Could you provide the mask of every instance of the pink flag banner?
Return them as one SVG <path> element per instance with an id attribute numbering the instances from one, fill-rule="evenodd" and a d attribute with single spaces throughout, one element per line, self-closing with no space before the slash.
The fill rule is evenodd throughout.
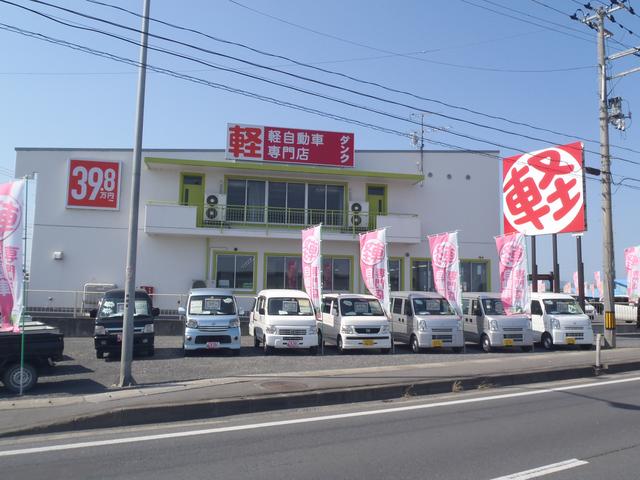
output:
<path id="1" fill-rule="evenodd" d="M 386 237 L 386 228 L 359 234 L 360 250 L 360 267 L 363 280 L 369 292 L 380 301 L 386 313 L 390 315 L 390 289 L 388 279 L 388 261 Z"/>
<path id="2" fill-rule="evenodd" d="M 589 285 L 590 292 L 590 296 L 593 298 L 595 298 L 595 283 L 594 285 L 593 283 Z"/>
<path id="3" fill-rule="evenodd" d="M 563 287 L 563 293 L 570 294 L 572 293 L 572 286 L 570 282 L 566 282 Z"/>
<path id="4" fill-rule="evenodd" d="M 538 288 L 538 292 L 544 293 L 545 291 L 546 293 L 546 281 L 542 280 L 538 280 L 537 283 Z"/>
<path id="5" fill-rule="evenodd" d="M 457 232 L 452 232 L 428 236 L 431 255 L 435 289 L 441 295 L 448 300 L 452 307 L 458 315 L 462 315 L 461 300 L 461 291 L 459 261 Z"/>
<path id="6" fill-rule="evenodd" d="M 0 185 L 0 311 L 2 318 L 0 330 L 18 332 L 23 309 L 23 245 L 22 238 L 24 201 L 24 188 L 25 180 L 18 180 Z"/>
<path id="7" fill-rule="evenodd" d="M 530 299 L 528 283 L 528 270 L 525 240 L 525 235 L 521 233 L 515 233 L 495 237 L 499 260 L 499 269 L 501 293 L 501 297 L 506 313 L 510 315 L 519 313 L 528 312 L 530 307 Z"/>
<path id="8" fill-rule="evenodd" d="M 596 283 L 596 287 L 598 291 L 599 296 L 603 298 L 604 293 L 603 292 L 603 287 L 601 277 L 601 273 L 600 271 L 596 271 L 595 273 L 594 271 L 594 278 Z"/>
<path id="9" fill-rule="evenodd" d="M 305 290 L 311 299 L 318 316 L 320 311 L 321 297 L 321 277 L 322 273 L 321 264 L 321 225 L 302 230 L 302 255 L 303 279 Z"/>
<path id="10" fill-rule="evenodd" d="M 578 272 L 574 272 L 573 275 L 573 285 L 576 295 L 579 291 L 579 285 Z"/>
<path id="11" fill-rule="evenodd" d="M 626 248 L 624 252 L 625 262 L 625 266 L 627 274 L 627 292 L 630 302 L 636 302 L 640 297 L 640 246 Z"/>

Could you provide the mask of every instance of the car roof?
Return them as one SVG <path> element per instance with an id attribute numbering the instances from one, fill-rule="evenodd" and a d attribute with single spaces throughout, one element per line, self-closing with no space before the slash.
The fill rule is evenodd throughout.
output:
<path id="1" fill-rule="evenodd" d="M 468 298 L 475 297 L 493 298 L 500 299 L 502 295 L 498 292 L 462 292 L 462 297 L 470 297 Z"/>
<path id="2" fill-rule="evenodd" d="M 190 295 L 222 295 L 233 296 L 233 292 L 229 289 L 211 288 L 194 288 L 190 290 Z"/>
<path id="3" fill-rule="evenodd" d="M 570 294 L 561 293 L 545 292 L 531 292 L 531 298 L 534 299 L 572 299 L 573 301 L 574 297 Z"/>
<path id="4" fill-rule="evenodd" d="M 340 299 L 345 298 L 354 298 L 370 300 L 376 300 L 375 296 L 369 294 L 347 293 L 324 293 L 322 296 L 323 298 L 328 297 L 336 298 Z"/>
<path id="5" fill-rule="evenodd" d="M 124 289 L 113 289 L 107 291 L 103 293 L 103 298 L 119 298 L 124 297 L 125 293 Z M 149 294 L 143 290 L 135 290 L 135 298 L 149 298 Z"/>
<path id="6" fill-rule="evenodd" d="M 436 292 L 422 291 L 399 291 L 395 292 L 391 292 L 391 297 L 404 297 L 433 298 L 437 298 L 439 299 L 444 297 Z"/>
<path id="7" fill-rule="evenodd" d="M 310 299 L 307 293 L 301 290 L 287 289 L 266 289 L 259 292 L 257 296 L 263 296 L 268 298 L 277 297 L 284 297 L 303 298 Z"/>

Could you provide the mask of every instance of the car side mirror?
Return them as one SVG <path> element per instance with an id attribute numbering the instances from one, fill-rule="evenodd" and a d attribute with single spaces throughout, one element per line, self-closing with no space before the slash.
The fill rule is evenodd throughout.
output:
<path id="1" fill-rule="evenodd" d="M 178 310 L 178 314 L 181 315 L 185 315 L 186 313 L 186 309 L 183 307 L 179 307 Z"/>
<path id="2" fill-rule="evenodd" d="M 264 315 L 265 313 L 265 312 L 264 308 L 260 308 L 259 307 L 258 312 L 260 315 Z"/>
<path id="3" fill-rule="evenodd" d="M 97 309 L 91 309 L 89 312 L 90 319 L 91 318 L 96 318 L 97 316 Z"/>
<path id="4" fill-rule="evenodd" d="M 153 317 L 156 317 L 160 315 L 160 309 L 157 307 L 153 307 L 151 311 Z"/>

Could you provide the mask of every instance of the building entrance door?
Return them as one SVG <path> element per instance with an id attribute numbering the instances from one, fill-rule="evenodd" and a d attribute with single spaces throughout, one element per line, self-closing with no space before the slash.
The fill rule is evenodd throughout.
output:
<path id="1" fill-rule="evenodd" d="M 373 229 L 377 228 L 377 215 L 387 215 L 387 189 L 386 185 L 367 185 L 367 192 L 366 199 L 369 204 L 369 228 Z"/>
<path id="2" fill-rule="evenodd" d="M 204 176 L 201 174 L 182 173 L 181 176 L 181 183 L 180 202 L 182 205 L 195 206 L 197 207 L 197 225 L 201 226 L 202 224 L 204 208 Z"/>

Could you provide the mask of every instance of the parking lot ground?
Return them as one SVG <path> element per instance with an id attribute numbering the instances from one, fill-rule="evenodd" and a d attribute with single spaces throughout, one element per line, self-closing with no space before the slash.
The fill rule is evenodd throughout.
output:
<path id="1" fill-rule="evenodd" d="M 261 349 L 253 348 L 252 337 L 245 336 L 242 340 L 243 346 L 239 357 L 232 356 L 228 351 L 201 351 L 184 358 L 181 337 L 167 337 L 156 337 L 156 354 L 152 357 L 135 357 L 132 368 L 133 375 L 137 383 L 141 385 L 268 374 L 286 374 L 319 370 L 351 369 L 422 364 L 426 366 L 432 364 L 468 362 L 477 359 L 487 359 L 506 360 L 523 355 L 520 349 L 500 349 L 488 354 L 475 345 L 468 344 L 466 353 L 456 354 L 447 349 L 428 350 L 416 355 L 405 344 L 396 344 L 395 354 L 382 354 L 378 351 L 355 351 L 340 355 L 333 346 L 325 346 L 324 355 L 311 355 L 305 350 L 280 350 L 266 358 Z M 34 389 L 25 396 L 61 396 L 107 392 L 118 381 L 120 366 L 120 357 L 96 359 L 92 338 L 65 338 L 65 360 L 45 372 Z M 535 351 L 526 355 L 545 356 L 550 362 L 568 352 L 577 351 L 575 347 L 560 347 L 552 352 L 547 352 L 537 345 Z M 640 334 L 631 333 L 617 336 L 619 348 L 640 347 Z M 9 393 L 0 388 L 0 399 L 9 397 Z"/>

